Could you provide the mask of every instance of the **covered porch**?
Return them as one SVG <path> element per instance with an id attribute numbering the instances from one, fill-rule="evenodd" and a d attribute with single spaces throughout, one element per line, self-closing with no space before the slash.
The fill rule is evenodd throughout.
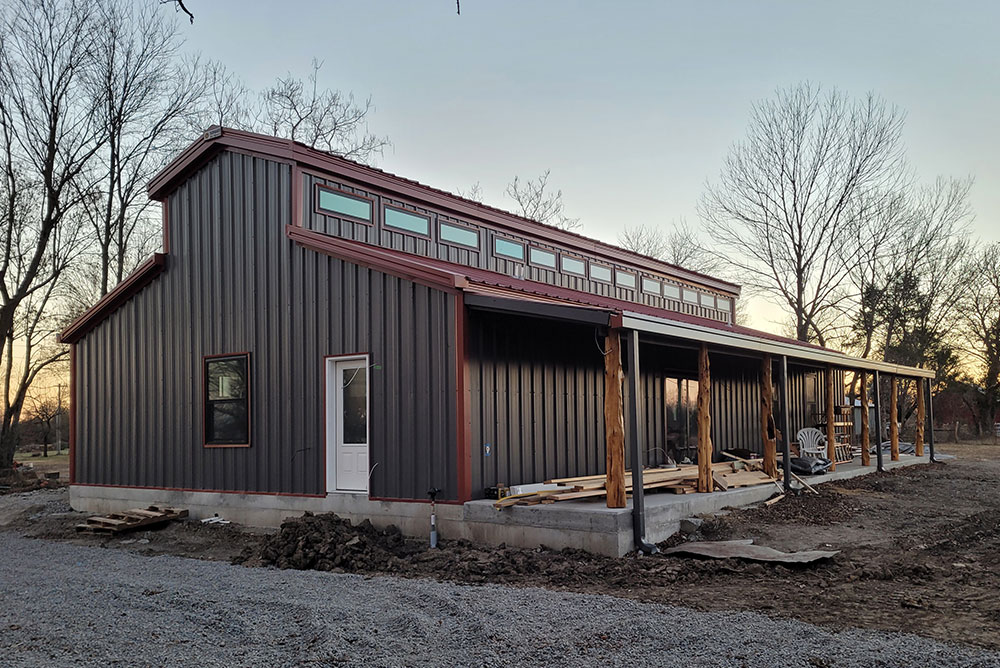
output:
<path id="1" fill-rule="evenodd" d="M 843 353 L 729 325 L 622 310 L 576 308 L 495 296 L 469 302 L 474 310 L 501 312 L 507 318 L 560 321 L 560 350 L 572 349 L 577 357 L 597 349 L 603 387 L 592 388 L 584 381 L 585 391 L 573 399 L 574 406 L 594 400 L 589 420 L 600 423 L 599 447 L 580 447 L 589 440 L 585 430 L 550 454 L 526 447 L 519 456 L 547 460 L 527 472 L 510 464 L 493 474 L 493 480 L 524 485 L 564 475 L 604 475 L 604 494 L 595 499 L 509 507 L 498 513 L 490 499 L 465 503 L 464 514 L 476 539 L 492 543 L 491 536 L 521 536 L 520 545 L 534 540 L 556 548 L 572 532 L 589 531 L 595 536 L 576 540 L 572 545 L 607 554 L 655 550 L 654 544 L 673 534 L 682 518 L 766 500 L 779 491 L 773 484 L 720 491 L 712 475 L 712 464 L 725 460 L 723 450 L 761 459 L 762 468 L 787 492 L 798 488 L 791 471 L 791 459 L 798 454 L 797 434 L 804 428 L 819 429 L 825 439 L 825 456 L 833 462 L 828 473 L 808 478 L 810 484 L 933 460 L 933 435 L 925 442 L 932 371 L 849 357 Z M 683 460 L 697 466 L 697 494 L 644 494 L 644 474 Z M 893 419 L 883 430 L 883 403 L 896 416 L 900 383 L 914 384 L 917 422 L 913 456 L 899 453 L 899 423 Z M 481 422 L 499 424 L 505 416 L 504 435 L 477 430 L 480 441 L 492 438 L 487 455 L 500 455 L 501 440 L 532 439 L 522 426 L 525 413 L 494 414 Z M 531 407 L 537 383 L 533 381 L 521 393 L 494 397 L 495 406 L 514 401 Z M 529 355 L 528 345 L 546 346 L 544 336 L 509 345 L 508 356 Z M 574 469 L 555 469 L 546 461 L 574 459 L 581 463 Z M 501 354 L 491 349 L 492 379 L 497 381 Z M 860 410 L 859 425 L 853 422 L 855 400 L 874 411 Z M 571 429 L 576 416 L 567 408 L 560 416 Z M 870 447 L 887 434 L 889 452 Z M 593 337 L 577 350 L 568 339 Z M 883 376 L 888 379 L 889 397 L 882 397 Z M 504 381 L 510 389 L 512 372 L 504 368 Z M 517 379 L 538 374 L 518 369 Z M 537 411 L 528 411 L 534 425 Z M 586 379 L 588 372 L 572 371 Z"/>

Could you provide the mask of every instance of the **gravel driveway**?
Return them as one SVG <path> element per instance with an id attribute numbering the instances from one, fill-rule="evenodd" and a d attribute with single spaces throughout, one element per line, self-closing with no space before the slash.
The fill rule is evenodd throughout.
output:
<path id="1" fill-rule="evenodd" d="M 705 613 L 602 596 L 489 586 L 467 586 L 430 581 L 249 568 L 170 556 L 147 557 L 127 552 L 22 537 L 0 531 L 0 664 L 12 666 L 341 666 L 638 666 L 1000 666 L 1000 655 L 975 652 L 912 636 L 870 632 L 833 633 L 800 623 L 773 620 L 754 613 Z"/>

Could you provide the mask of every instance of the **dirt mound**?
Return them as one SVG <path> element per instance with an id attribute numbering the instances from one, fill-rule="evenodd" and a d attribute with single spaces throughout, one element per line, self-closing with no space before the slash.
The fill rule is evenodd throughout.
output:
<path id="1" fill-rule="evenodd" d="M 39 477 L 37 472 L 32 468 L 20 466 L 13 469 L 0 470 L 0 494 L 11 494 L 29 492 L 37 489 L 58 488 L 64 486 L 59 480 L 51 480 Z"/>
<path id="2" fill-rule="evenodd" d="M 348 572 L 361 571 L 374 571 L 393 572 L 400 566 L 400 560 L 423 550 L 421 543 L 403 536 L 399 529 L 392 525 L 384 529 L 377 529 L 368 519 L 355 526 L 351 522 L 332 513 L 315 515 L 307 512 L 302 517 L 288 520 L 282 524 L 280 532 L 266 539 L 261 546 L 248 548 L 232 561 L 248 565 L 261 565 L 302 570 L 307 569 Z"/>

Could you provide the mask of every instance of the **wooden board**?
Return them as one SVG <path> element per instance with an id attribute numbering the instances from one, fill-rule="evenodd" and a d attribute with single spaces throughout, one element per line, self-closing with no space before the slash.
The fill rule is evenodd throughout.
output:
<path id="1" fill-rule="evenodd" d="M 76 525 L 76 531 L 84 531 L 110 533 L 118 533 L 134 530 L 141 527 L 147 527 L 186 517 L 188 516 L 188 510 L 170 507 L 156 506 L 150 506 L 144 509 L 130 509 L 123 512 L 89 517 L 85 523 Z"/>

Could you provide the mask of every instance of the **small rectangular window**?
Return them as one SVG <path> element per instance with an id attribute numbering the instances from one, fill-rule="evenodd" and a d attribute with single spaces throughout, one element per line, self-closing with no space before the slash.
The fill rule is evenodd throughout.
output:
<path id="1" fill-rule="evenodd" d="M 643 292 L 656 295 L 661 295 L 661 285 L 659 281 L 643 277 L 642 280 L 642 288 Z"/>
<path id="2" fill-rule="evenodd" d="M 696 304 L 698 303 L 698 293 L 692 290 L 684 289 L 683 292 L 683 300 L 686 302 Z"/>
<path id="3" fill-rule="evenodd" d="M 494 251 L 496 255 L 507 257 L 522 261 L 524 260 L 524 248 L 522 244 L 498 237 L 494 238 Z"/>
<path id="4" fill-rule="evenodd" d="M 636 285 L 636 280 L 635 275 L 616 270 L 615 275 L 616 282 L 619 286 L 634 289 Z"/>
<path id="5" fill-rule="evenodd" d="M 249 353 L 204 358 L 204 445 L 213 446 L 217 445 L 246 446 L 250 444 L 250 416 L 249 409 L 250 381 L 248 371 Z"/>
<path id="6" fill-rule="evenodd" d="M 611 283 L 612 278 L 611 268 L 599 265 L 591 264 L 590 267 L 590 277 L 595 280 Z"/>
<path id="7" fill-rule="evenodd" d="M 554 269 L 556 266 L 556 257 L 555 253 L 532 247 L 529 250 L 529 260 L 531 264 L 550 268 Z"/>
<path id="8" fill-rule="evenodd" d="M 716 300 L 718 309 L 723 311 L 730 312 L 730 300 L 719 296 Z"/>
<path id="9" fill-rule="evenodd" d="M 372 202 L 364 198 L 325 188 L 318 188 L 318 208 L 325 212 L 355 218 L 369 223 L 372 219 Z"/>
<path id="10" fill-rule="evenodd" d="M 408 232 L 425 236 L 429 235 L 429 226 L 430 222 L 428 217 L 407 211 L 386 206 L 384 209 L 384 226 Z"/>
<path id="11" fill-rule="evenodd" d="M 664 294 L 667 298 L 676 299 L 680 299 L 680 290 L 679 286 L 671 284 L 664 284 Z"/>
<path id="12" fill-rule="evenodd" d="M 479 249 L 479 234 L 477 230 L 449 224 L 442 222 L 439 228 L 440 241 Z"/>
<path id="13" fill-rule="evenodd" d="M 714 295 L 703 294 L 701 296 L 701 304 L 706 307 L 715 309 L 716 304 Z"/>
<path id="14" fill-rule="evenodd" d="M 561 265 L 563 271 L 582 276 L 586 276 L 586 265 L 584 261 L 577 259 L 564 256 L 563 255 Z"/>

